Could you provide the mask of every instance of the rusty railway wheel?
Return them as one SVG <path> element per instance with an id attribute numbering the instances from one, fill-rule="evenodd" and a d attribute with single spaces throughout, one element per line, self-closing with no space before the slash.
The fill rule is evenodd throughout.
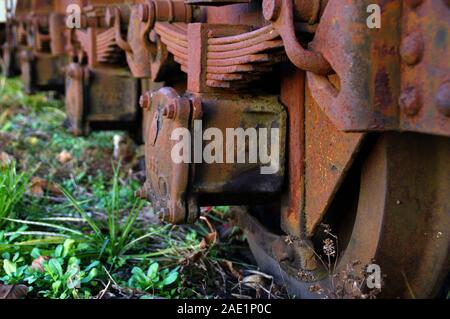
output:
<path id="1" fill-rule="evenodd" d="M 370 137 L 341 187 L 325 217 L 324 222 L 329 223 L 339 240 L 339 250 L 337 264 L 337 271 L 344 269 L 347 265 L 357 260 L 366 265 L 372 261 L 380 266 L 384 277 L 380 297 L 389 298 L 416 298 L 435 297 L 439 292 L 450 269 L 450 203 L 450 142 L 448 138 L 408 133 L 388 133 Z M 262 215 L 256 208 L 252 214 L 239 214 L 239 220 L 246 233 L 254 255 L 263 270 L 273 274 L 277 281 L 287 286 L 291 294 L 301 298 L 318 298 L 322 296 L 310 291 L 315 284 L 325 289 L 330 289 L 330 274 L 321 266 L 313 271 L 311 279 L 299 276 L 299 268 L 288 261 L 281 261 L 274 252 L 274 244 L 282 238 L 282 233 L 273 227 L 273 223 L 259 216 L 269 216 L 268 208 Z M 317 253 L 323 245 L 323 236 L 316 232 L 310 239 Z"/>

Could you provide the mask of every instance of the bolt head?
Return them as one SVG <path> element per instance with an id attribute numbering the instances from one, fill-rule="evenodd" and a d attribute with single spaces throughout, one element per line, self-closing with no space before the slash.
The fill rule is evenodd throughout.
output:
<path id="1" fill-rule="evenodd" d="M 418 114 L 422 106 L 422 101 L 421 96 L 418 90 L 414 87 L 409 87 L 404 90 L 403 91 L 399 99 L 399 104 L 403 112 L 409 116 L 414 116 Z"/>
<path id="2" fill-rule="evenodd" d="M 266 20 L 271 21 L 275 21 L 278 17 L 280 13 L 281 9 L 281 4 L 282 0 L 263 0 L 262 9 L 263 7 L 263 15 Z"/>
<path id="3" fill-rule="evenodd" d="M 154 30 L 150 31 L 149 35 L 149 39 L 152 43 L 156 43 L 158 40 L 158 36 L 157 32 L 153 29 Z"/>
<path id="4" fill-rule="evenodd" d="M 447 117 L 450 117 L 450 81 L 441 85 L 436 96 L 436 105 L 438 109 L 441 114 Z"/>
<path id="5" fill-rule="evenodd" d="M 422 35 L 418 32 L 414 32 L 407 36 L 403 41 L 401 45 L 400 52 L 402 59 L 406 64 L 411 65 L 415 65 L 421 61 L 423 57 L 424 49 L 424 44 Z"/>
<path id="6" fill-rule="evenodd" d="M 140 107 L 144 109 L 148 109 L 150 107 L 151 103 L 151 99 L 149 94 L 147 92 L 140 97 L 139 103 Z"/>

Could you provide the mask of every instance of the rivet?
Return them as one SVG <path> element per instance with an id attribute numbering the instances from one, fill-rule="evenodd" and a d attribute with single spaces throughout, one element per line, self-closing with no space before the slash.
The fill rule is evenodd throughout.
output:
<path id="1" fill-rule="evenodd" d="M 419 92 L 416 88 L 411 86 L 411 87 L 406 88 L 402 93 L 399 99 L 399 104 L 404 113 L 410 116 L 413 116 L 417 114 L 420 110 L 422 106 L 422 100 Z"/>
<path id="2" fill-rule="evenodd" d="M 275 21 L 278 17 L 280 13 L 281 9 L 281 0 L 263 0 L 262 9 L 263 7 L 263 15 L 266 20 L 271 21 Z"/>
<path id="3" fill-rule="evenodd" d="M 450 81 L 441 85 L 436 96 L 436 105 L 438 109 L 441 114 L 447 117 L 450 117 Z"/>
<path id="4" fill-rule="evenodd" d="M 147 92 L 140 97 L 139 104 L 143 109 L 148 109 L 150 106 L 150 96 Z"/>
<path id="5" fill-rule="evenodd" d="M 424 49 L 424 45 L 422 35 L 418 32 L 414 32 L 407 36 L 403 41 L 400 50 L 400 54 L 404 62 L 410 65 L 415 65 L 420 62 L 423 56 Z"/>

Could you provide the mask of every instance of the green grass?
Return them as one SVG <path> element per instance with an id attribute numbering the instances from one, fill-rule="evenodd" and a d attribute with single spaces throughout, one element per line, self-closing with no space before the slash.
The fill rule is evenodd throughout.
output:
<path id="1" fill-rule="evenodd" d="M 104 297 L 151 298 L 155 297 L 174 298 L 206 298 L 229 297 L 231 292 L 237 289 L 242 293 L 242 287 L 223 267 L 224 262 L 232 261 L 237 269 L 254 269 L 255 267 L 233 257 L 235 251 L 242 252 L 247 249 L 238 230 L 233 228 L 234 237 L 206 246 L 204 240 L 212 231 L 202 220 L 194 225 L 177 227 L 160 222 L 153 214 L 150 204 L 133 196 L 143 182 L 137 169 L 130 163 L 119 163 L 111 159 L 113 151 L 113 136 L 119 132 L 96 132 L 87 137 L 75 137 L 67 133 L 63 126 L 65 115 L 62 101 L 44 93 L 31 96 L 23 95 L 20 80 L 0 80 L 6 85 L 0 91 L 0 150 L 14 158 L 14 164 L 0 169 L 0 285 L 24 284 L 29 288 L 28 298 L 97 298 Z M 225 226 L 229 221 L 228 207 L 220 207 L 209 213 L 208 218 L 217 227 Z M 36 177 L 42 178 L 55 187 L 44 189 L 44 196 L 35 196 L 30 188 L 30 181 Z M 64 150 L 74 157 L 69 163 L 62 164 L 57 161 L 57 155 Z"/>
<path id="2" fill-rule="evenodd" d="M 4 166 L 0 166 L 0 227 L 4 224 L 6 218 L 11 218 L 18 203 L 19 204 L 23 197 L 25 190 L 27 182 L 27 178 L 24 173 L 18 174 L 16 170 L 16 166 L 14 162 Z"/>

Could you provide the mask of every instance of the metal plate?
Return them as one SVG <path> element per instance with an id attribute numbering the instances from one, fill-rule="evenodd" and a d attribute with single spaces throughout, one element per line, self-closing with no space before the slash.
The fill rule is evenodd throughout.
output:
<path id="1" fill-rule="evenodd" d="M 167 221 L 176 224 L 181 224 L 186 222 L 187 216 L 187 206 L 185 194 L 187 190 L 189 171 L 189 163 L 175 163 L 171 157 L 171 151 L 173 147 L 178 141 L 171 140 L 171 136 L 174 130 L 178 128 L 189 128 L 189 123 L 191 111 L 190 101 L 186 98 L 181 98 L 173 88 L 163 88 L 151 94 L 151 104 L 150 108 L 146 110 L 145 118 L 149 119 L 151 123 L 146 129 L 145 141 L 146 173 L 147 179 L 144 188 L 156 211 L 161 213 L 161 217 Z M 173 112 L 169 115 L 164 115 L 164 109 L 167 107 L 173 107 Z"/>

